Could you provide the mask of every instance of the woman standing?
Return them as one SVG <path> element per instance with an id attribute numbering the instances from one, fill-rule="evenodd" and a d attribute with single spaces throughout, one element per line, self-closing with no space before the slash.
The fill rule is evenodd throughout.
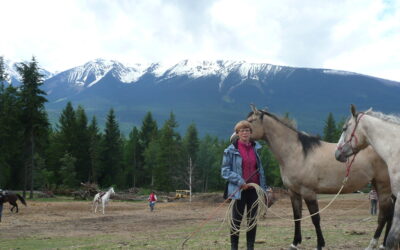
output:
<path id="1" fill-rule="evenodd" d="M 233 225 L 231 225 L 231 234 L 230 238 L 232 250 L 237 250 L 239 241 L 239 232 L 235 228 L 239 230 L 245 208 L 247 208 L 247 219 L 248 225 L 252 223 L 255 217 L 257 211 L 257 207 L 251 209 L 253 204 L 257 201 L 258 197 L 256 191 L 249 183 L 255 183 L 262 187 L 266 192 L 266 185 L 264 173 L 259 154 L 258 156 L 257 150 L 261 148 L 261 145 L 256 142 L 249 140 L 252 132 L 251 124 L 247 121 L 239 121 L 235 127 L 235 131 L 239 138 L 231 143 L 224 151 L 221 173 L 222 177 L 228 181 L 228 197 L 235 200 L 232 212 Z M 247 247 L 248 250 L 254 249 L 254 244 L 256 236 L 256 231 L 257 227 L 255 227 L 246 233 Z"/>

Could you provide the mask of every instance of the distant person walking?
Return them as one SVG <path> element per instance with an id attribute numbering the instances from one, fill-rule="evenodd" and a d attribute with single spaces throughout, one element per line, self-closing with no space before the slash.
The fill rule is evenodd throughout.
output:
<path id="1" fill-rule="evenodd" d="M 0 223 L 1 221 L 2 214 L 4 199 L 3 195 L 3 191 L 1 188 L 0 190 Z"/>
<path id="2" fill-rule="evenodd" d="M 378 196 L 376 191 L 374 187 L 372 187 L 370 192 L 369 193 L 369 199 L 371 204 L 370 211 L 371 215 L 375 215 L 377 214 L 377 210 Z"/>
<path id="3" fill-rule="evenodd" d="M 150 211 L 152 212 L 154 209 L 155 203 L 157 202 L 157 198 L 156 194 L 152 191 L 150 194 L 148 199 L 149 203 Z"/>

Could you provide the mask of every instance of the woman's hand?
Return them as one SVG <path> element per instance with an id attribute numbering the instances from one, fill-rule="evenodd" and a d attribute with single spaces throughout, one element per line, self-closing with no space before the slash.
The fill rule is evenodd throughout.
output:
<path id="1" fill-rule="evenodd" d="M 247 184 L 243 184 L 240 188 L 243 190 L 246 190 L 250 188 L 251 186 Z"/>

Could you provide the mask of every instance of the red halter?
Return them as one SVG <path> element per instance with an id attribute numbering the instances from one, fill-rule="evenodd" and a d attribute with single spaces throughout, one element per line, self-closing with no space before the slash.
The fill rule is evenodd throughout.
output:
<path id="1" fill-rule="evenodd" d="M 353 163 L 358 152 L 355 153 L 355 151 L 351 143 L 354 137 L 355 140 L 356 146 L 358 142 L 357 135 L 356 137 L 355 132 L 361 119 L 365 113 L 363 112 L 361 112 L 359 117 L 357 117 L 356 122 L 356 123 L 349 139 L 343 145 L 339 146 L 338 145 L 338 150 L 342 151 L 343 146 L 349 143 L 353 153 L 353 157 L 350 161 L 348 157 L 347 159 L 346 166 L 347 170 L 346 171 L 346 181 L 349 174 L 350 170 L 352 163 Z"/>

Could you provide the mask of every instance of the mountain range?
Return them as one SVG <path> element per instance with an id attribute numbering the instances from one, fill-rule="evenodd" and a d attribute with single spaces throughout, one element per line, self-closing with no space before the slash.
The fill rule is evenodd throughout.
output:
<path id="1" fill-rule="evenodd" d="M 57 122 L 60 112 L 70 100 L 75 106 L 82 105 L 89 116 L 96 115 L 100 125 L 105 124 L 105 117 L 110 108 L 114 109 L 122 131 L 126 134 L 135 126 L 140 126 L 145 114 L 150 110 L 160 127 L 170 114 L 174 113 L 179 124 L 179 131 L 183 133 L 191 122 L 195 123 L 201 135 L 208 133 L 225 139 L 231 134 L 233 126 L 237 121 L 245 118 L 250 110 L 249 104 L 253 103 L 259 108 L 267 108 L 272 112 L 278 114 L 289 113 L 290 117 L 295 119 L 300 129 L 312 134 L 322 134 L 324 124 L 329 112 L 333 113 L 337 121 L 349 115 L 349 106 L 352 102 L 361 110 L 371 108 L 388 113 L 398 113 L 400 105 L 400 83 L 357 73 L 327 69 L 299 68 L 241 61 L 200 61 L 184 60 L 174 64 L 157 63 L 126 65 L 114 60 L 97 59 L 58 73 L 52 73 L 43 69 L 44 81 L 43 88 L 46 92 L 49 101 L 46 105 L 52 123 Z M 11 84 L 20 85 L 18 74 L 13 69 L 13 64 L 8 62 L 6 69 L 11 77 Z"/>

